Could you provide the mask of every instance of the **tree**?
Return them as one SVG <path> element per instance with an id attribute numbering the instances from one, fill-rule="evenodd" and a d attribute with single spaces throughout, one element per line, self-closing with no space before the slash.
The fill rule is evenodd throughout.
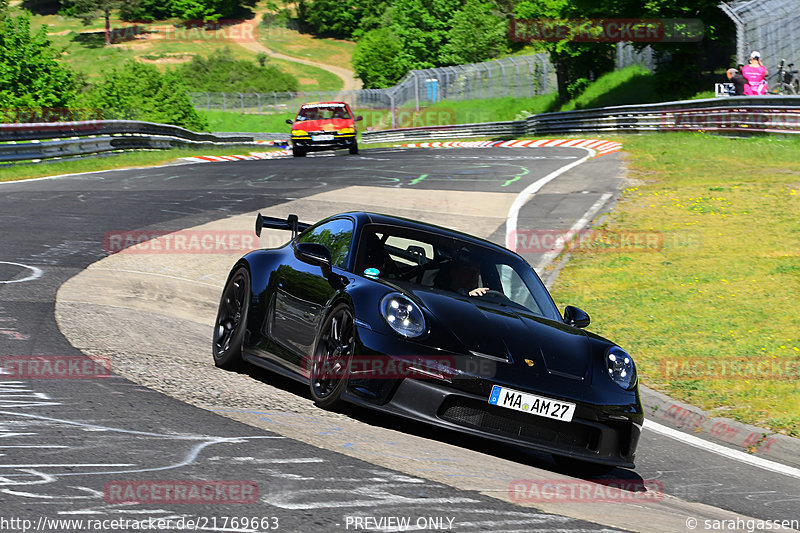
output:
<path id="1" fill-rule="evenodd" d="M 391 28 L 400 39 L 401 49 L 400 56 L 403 62 L 413 69 L 421 69 L 439 66 L 441 49 L 447 40 L 452 18 L 463 6 L 464 0 L 394 0 L 393 19 Z"/>
<path id="2" fill-rule="evenodd" d="M 550 59 L 556 70 L 559 99 L 565 101 L 574 95 L 574 88 L 582 86 L 590 75 L 596 76 L 613 68 L 613 44 L 599 43 L 575 43 L 566 38 L 560 41 L 543 43 L 543 48 L 550 53 Z M 589 3 L 580 6 L 576 0 L 524 0 L 516 5 L 515 16 L 519 19 L 545 19 L 551 21 L 571 19 L 607 18 L 613 15 L 614 11 L 603 11 L 608 7 L 602 3 Z M 608 4 L 618 0 L 599 0 Z"/>
<path id="3" fill-rule="evenodd" d="M 67 108 L 73 104 L 77 91 L 77 85 L 75 77 L 71 70 L 58 61 L 59 53 L 53 47 L 47 36 L 47 30 L 44 26 L 32 34 L 30 24 L 30 13 L 24 12 L 18 16 L 11 16 L 7 8 L 7 2 L 0 0 L 0 81 L 0 115 L 6 115 L 5 120 L 15 120 L 14 110 L 38 111 L 44 108 Z"/>
<path id="4" fill-rule="evenodd" d="M 316 35 L 337 38 L 349 38 L 358 26 L 358 20 L 353 4 L 353 0 L 315 0 L 310 4 L 300 0 L 298 7 L 298 14 L 302 16 L 300 22 Z"/>
<path id="5" fill-rule="evenodd" d="M 314 0 L 310 2 L 306 0 L 299 0 L 297 4 L 297 20 L 304 31 L 308 31 L 316 35 L 340 38 L 348 38 L 359 37 L 371 29 L 374 29 L 382 25 L 376 23 L 386 11 L 391 4 L 391 0 Z"/>
<path id="6" fill-rule="evenodd" d="M 94 20 L 103 17 L 105 24 L 105 43 L 108 47 L 111 43 L 110 15 L 112 10 L 123 9 L 130 11 L 135 10 L 139 0 L 65 0 L 65 12 L 75 16 L 81 19 L 86 26 Z"/>
<path id="7" fill-rule="evenodd" d="M 167 19 L 172 16 L 172 4 L 171 0 L 139 0 L 136 2 L 126 3 L 120 6 L 119 10 L 120 18 L 127 21 L 150 21 Z"/>
<path id="8" fill-rule="evenodd" d="M 401 54 L 402 46 L 399 38 L 391 29 L 385 28 L 370 30 L 359 39 L 352 57 L 352 62 L 355 73 L 362 80 L 364 88 L 385 88 L 394 85 L 408 70 L 408 66 L 402 61 Z"/>
<path id="9" fill-rule="evenodd" d="M 447 64 L 460 64 L 481 62 L 495 57 L 504 51 L 507 41 L 507 22 L 501 14 L 492 9 L 492 5 L 479 0 L 468 0 L 463 8 L 453 16 L 452 26 L 447 35 L 448 41 L 444 46 L 440 62 Z"/>
<path id="10" fill-rule="evenodd" d="M 104 115 L 108 117 L 149 121 L 177 125 L 196 131 L 207 129 L 207 123 L 196 111 L 186 92 L 186 88 L 179 73 L 171 72 L 162 75 L 156 67 L 131 61 L 107 71 L 101 81 L 82 97 L 84 104 L 103 111 Z"/>
<path id="11" fill-rule="evenodd" d="M 650 46 L 663 57 L 669 57 L 670 61 L 662 61 L 657 67 L 657 74 L 661 88 L 666 92 L 678 96 L 686 96 L 694 94 L 698 91 L 701 71 L 714 46 L 736 42 L 735 25 L 718 6 L 719 2 L 715 0 L 697 0 L 690 2 L 670 0 L 651 0 L 645 3 L 635 3 L 628 7 L 635 16 L 645 18 L 684 19 L 701 19 L 704 26 L 704 35 L 701 41 L 691 42 L 654 43 Z M 715 66 L 731 67 L 730 63 Z"/>

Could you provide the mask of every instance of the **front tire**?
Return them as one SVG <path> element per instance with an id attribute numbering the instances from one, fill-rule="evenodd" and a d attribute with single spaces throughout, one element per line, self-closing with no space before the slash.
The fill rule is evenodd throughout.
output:
<path id="1" fill-rule="evenodd" d="M 355 327 L 352 312 L 347 304 L 339 304 L 327 316 L 320 330 L 320 335 L 315 345 L 310 376 L 310 389 L 312 398 L 318 406 L 327 409 L 339 408 L 342 403 L 341 396 L 347 382 L 349 367 L 353 354 L 355 335 Z"/>
<path id="2" fill-rule="evenodd" d="M 293 148 L 292 153 L 293 153 L 293 157 L 305 157 L 306 155 L 306 151 L 300 148 Z"/>
<path id="3" fill-rule="evenodd" d="M 223 291 L 214 328 L 214 338 L 212 348 L 215 365 L 228 370 L 239 368 L 243 365 L 242 348 L 248 313 L 250 294 L 250 273 L 246 267 L 240 266 L 230 278 Z"/>
<path id="4" fill-rule="evenodd" d="M 352 155 L 357 155 L 358 153 L 358 145 L 356 141 L 352 141 L 354 142 L 349 146 L 349 153 Z"/>

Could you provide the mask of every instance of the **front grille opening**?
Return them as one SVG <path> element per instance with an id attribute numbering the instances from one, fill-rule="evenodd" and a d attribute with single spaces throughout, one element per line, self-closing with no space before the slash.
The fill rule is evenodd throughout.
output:
<path id="1" fill-rule="evenodd" d="M 451 395 L 443 403 L 437 415 L 444 420 L 457 424 L 483 430 L 500 435 L 512 436 L 535 443 L 564 446 L 595 452 L 599 449 L 600 429 L 574 422 L 563 422 L 521 412 L 516 412 L 473 399 Z"/>

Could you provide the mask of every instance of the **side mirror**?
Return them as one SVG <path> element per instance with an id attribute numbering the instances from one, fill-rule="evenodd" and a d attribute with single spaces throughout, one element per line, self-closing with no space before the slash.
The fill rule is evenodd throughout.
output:
<path id="1" fill-rule="evenodd" d="M 295 122 L 294 121 L 290 119 L 286 119 L 286 121 L 285 122 L 290 125 L 291 125 Z"/>
<path id="2" fill-rule="evenodd" d="M 356 122 L 361 121 L 363 120 L 363 116 L 359 115 L 357 116 L 356 116 L 355 120 Z"/>
<path id="3" fill-rule="evenodd" d="M 576 328 L 586 328 L 590 323 L 590 318 L 587 313 L 579 308 L 572 306 L 566 306 L 564 310 L 564 322 Z"/>
<path id="4" fill-rule="evenodd" d="M 321 266 L 324 271 L 331 269 L 331 254 L 328 248 L 321 244 L 304 242 L 295 244 L 295 256 L 302 261 L 306 262 L 313 265 Z"/>

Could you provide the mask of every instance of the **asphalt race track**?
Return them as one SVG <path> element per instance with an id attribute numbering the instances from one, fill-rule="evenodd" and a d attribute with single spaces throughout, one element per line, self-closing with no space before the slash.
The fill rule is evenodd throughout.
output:
<path id="1" fill-rule="evenodd" d="M 791 467 L 776 473 L 645 429 L 638 450 L 636 472 L 616 469 L 605 480 L 626 480 L 639 490 L 658 488 L 656 497 L 637 501 L 635 489 L 624 502 L 513 502 L 509 489 L 515 480 L 577 481 L 556 468 L 550 458 L 363 411 L 332 413 L 313 408 L 306 388 L 258 369 L 242 375 L 215 369 L 211 360 L 209 314 L 213 317 L 232 254 L 108 254 L 108 233 L 130 231 L 168 232 L 196 228 L 252 228 L 254 211 L 283 216 L 288 210 L 309 223 L 337 210 L 360 209 L 390 212 L 447 225 L 504 243 L 508 208 L 528 185 L 587 155 L 585 150 L 570 148 L 502 149 L 364 149 L 359 156 L 319 154 L 305 158 L 179 165 L 148 169 L 124 170 L 0 184 L 0 355 L 63 358 L 87 353 L 110 360 L 114 376 L 94 379 L 0 379 L 0 531 L 47 531 L 134 530 L 130 525 L 89 523 L 104 520 L 170 520 L 148 530 L 179 531 L 191 519 L 200 520 L 190 529 L 218 531 L 607 531 L 675 531 L 704 530 L 704 520 L 800 520 L 800 479 Z M 623 184 L 618 153 L 589 160 L 547 183 L 519 212 L 516 229 L 569 229 L 577 221 L 609 210 Z M 142 481 L 200 485 L 224 480 L 248 489 L 243 503 L 228 492 L 200 503 L 127 502 L 114 498 L 114 488 Z M 542 251 L 523 253 L 535 267 L 550 260 Z M 408 528 L 389 517 L 409 517 Z M 57 524 L 55 520 L 84 520 L 83 524 Z"/>

